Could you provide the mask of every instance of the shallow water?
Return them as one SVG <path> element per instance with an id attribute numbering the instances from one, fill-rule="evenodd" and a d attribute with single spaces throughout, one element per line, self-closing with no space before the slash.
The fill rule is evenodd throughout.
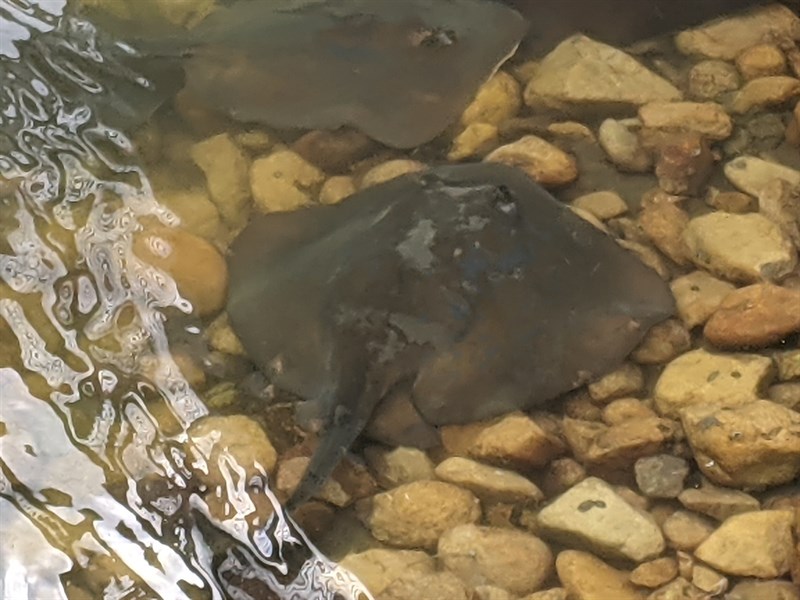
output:
<path id="1" fill-rule="evenodd" d="M 266 597 L 293 598 L 367 595 L 353 578 L 319 554 L 285 514 L 269 488 L 265 471 L 244 481 L 245 468 L 223 451 L 216 465 L 210 464 L 216 438 L 188 441 L 187 428 L 208 411 L 179 370 L 171 354 L 165 330 L 166 314 L 191 314 L 192 306 L 178 294 L 176 283 L 132 253 L 132 237 L 146 217 L 174 226 L 178 218 L 158 204 L 130 138 L 101 119 L 108 108 L 136 111 L 146 105 L 150 83 L 113 60 L 129 51 L 99 38 L 90 23 L 64 16 L 65 0 L 0 0 L 0 278 L 0 466 L 0 525 L 2 532 L 2 598 L 192 598 L 249 597 L 239 586 Z M 226 474 L 227 489 L 219 491 L 228 507 L 227 519 L 216 519 L 200 495 L 188 492 L 197 473 L 216 468 Z M 273 505 L 272 516 L 265 525 L 252 521 L 256 501 Z M 120 101 L 125 86 L 133 92 Z M 189 326 L 186 336 L 199 331 Z"/>

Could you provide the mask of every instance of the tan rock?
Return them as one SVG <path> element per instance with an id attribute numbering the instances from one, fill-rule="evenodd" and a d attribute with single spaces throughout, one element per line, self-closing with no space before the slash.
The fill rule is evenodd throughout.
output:
<path id="1" fill-rule="evenodd" d="M 800 95 L 800 80 L 786 76 L 771 76 L 767 77 L 759 77 L 748 82 L 737 92 L 731 103 L 731 112 L 742 114 L 754 109 L 760 109 L 770 106 L 782 104 Z"/>
<path id="2" fill-rule="evenodd" d="M 436 476 L 440 479 L 471 491 L 479 498 L 486 501 L 505 502 L 514 504 L 523 503 L 537 503 L 544 499 L 544 495 L 532 481 L 514 472 L 489 466 L 461 457 L 451 457 L 441 462 L 435 469 Z"/>
<path id="3" fill-rule="evenodd" d="M 716 212 L 693 218 L 686 227 L 683 237 L 689 249 L 692 261 L 700 267 L 708 269 L 721 277 L 736 281 L 747 282 L 779 279 L 792 271 L 797 263 L 797 253 L 791 242 L 776 225 L 760 214 L 736 214 Z"/>
<path id="4" fill-rule="evenodd" d="M 678 576 L 678 571 L 677 564 L 674 558 L 668 557 L 664 557 L 640 564 L 630 573 L 630 581 L 636 585 L 651 588 L 657 588 L 667 583 Z"/>
<path id="5" fill-rule="evenodd" d="M 559 439 L 541 427 L 536 421 L 521 413 L 512 413 L 501 419 L 478 430 L 468 454 L 474 458 L 496 464 L 538 468 L 545 465 L 553 458 L 563 453 L 564 447 Z"/>
<path id="6" fill-rule="evenodd" d="M 233 138 L 236 145 L 246 151 L 252 153 L 263 154 L 275 145 L 275 141 L 268 132 L 262 129 L 249 129 L 236 134 Z"/>
<path id="7" fill-rule="evenodd" d="M 216 248 L 204 239 L 180 229 L 155 226 L 135 234 L 133 242 L 133 251 L 141 259 L 166 273 L 174 280 L 181 295 L 191 304 L 194 311 L 200 317 L 212 315 L 222 309 L 226 300 L 228 280 L 227 266 L 224 259 Z"/>
<path id="8" fill-rule="evenodd" d="M 777 376 L 780 381 L 786 381 L 800 379 L 800 349 L 795 349 L 782 352 L 777 352 L 772 356 L 777 368 Z"/>
<path id="9" fill-rule="evenodd" d="M 742 213 L 753 212 L 756 208 L 756 200 L 751 196 L 742 192 L 732 191 L 728 191 L 722 192 L 714 188 L 710 188 L 705 198 L 706 203 L 711 207 L 720 210 L 733 213 Z"/>
<path id="10" fill-rule="evenodd" d="M 795 40 L 800 39 L 800 19 L 787 7 L 776 3 L 735 16 L 715 21 L 677 34 L 675 40 L 678 49 L 685 54 L 697 54 L 710 58 L 726 60 L 733 60 L 747 49 L 758 44 L 778 39 Z"/>
<path id="11" fill-rule="evenodd" d="M 324 173 L 292 150 L 279 150 L 252 162 L 250 170 L 250 186 L 256 206 L 262 212 L 277 212 L 294 210 L 311 202 L 311 191 L 324 180 Z"/>
<path id="12" fill-rule="evenodd" d="M 306 456 L 298 456 L 282 460 L 278 466 L 274 485 L 277 492 L 285 498 L 290 498 L 297 488 L 309 466 L 310 458 Z M 321 500 L 340 508 L 350 505 L 354 500 L 353 496 L 349 493 L 335 477 L 329 477 L 315 494 L 314 498 Z"/>
<path id="13" fill-rule="evenodd" d="M 248 172 L 250 167 L 249 160 L 228 134 L 219 134 L 194 144 L 191 149 L 191 157 L 204 173 L 210 197 L 218 209 L 225 223 L 234 228 L 241 227 L 248 219 L 250 200 L 250 190 Z"/>
<path id="14" fill-rule="evenodd" d="M 382 549 L 377 548 L 354 554 L 348 554 L 339 562 L 340 566 L 350 571 L 357 576 L 373 595 L 378 596 L 396 579 L 403 575 L 416 575 L 420 576 L 430 574 L 435 571 L 435 560 L 425 552 L 416 550 L 404 550 Z"/>
<path id="15" fill-rule="evenodd" d="M 615 191 L 600 191 L 581 195 L 572 202 L 572 206 L 587 211 L 602 221 L 619 216 L 627 212 L 628 208 L 627 204 Z"/>
<path id="16" fill-rule="evenodd" d="M 575 457 L 583 463 L 589 465 L 622 468 L 632 464 L 636 459 L 659 452 L 675 433 L 675 427 L 671 421 L 657 417 L 632 418 L 609 427 L 600 423 L 566 417 L 563 423 L 563 433 Z"/>
<path id="17" fill-rule="evenodd" d="M 644 383 L 643 374 L 639 366 L 632 363 L 624 363 L 622 366 L 587 386 L 588 391 L 592 399 L 599 402 L 607 401 L 614 398 L 635 394 L 642 390 Z"/>
<path id="18" fill-rule="evenodd" d="M 761 188 L 758 198 L 759 212 L 779 226 L 786 236 L 794 243 L 796 248 L 800 248 L 800 184 L 793 186 L 782 179 L 775 179 Z"/>
<path id="19" fill-rule="evenodd" d="M 319 203 L 329 205 L 338 203 L 356 192 L 356 187 L 355 182 L 352 177 L 344 175 L 333 176 L 327 179 L 322 186 L 319 193 Z"/>
<path id="20" fill-rule="evenodd" d="M 772 375 L 772 361 L 766 357 L 750 354 L 733 354 L 729 355 L 713 354 L 701 349 L 697 349 L 683 354 L 669 363 L 657 381 L 654 390 L 654 404 L 660 414 L 672 417 L 678 417 L 682 409 L 696 404 L 717 403 L 723 406 L 739 406 L 755 401 Z"/>
<path id="21" fill-rule="evenodd" d="M 740 82 L 736 68 L 728 62 L 717 60 L 705 60 L 697 63 L 690 69 L 688 76 L 688 88 L 691 96 L 702 100 L 712 100 L 724 93 L 738 89 Z"/>
<path id="22" fill-rule="evenodd" d="M 222 313 L 206 328 L 206 336 L 212 349 L 228 354 L 238 356 L 245 356 L 246 353 L 240 341 L 230 325 L 227 313 Z"/>
<path id="23" fill-rule="evenodd" d="M 642 229 L 656 247 L 674 262 L 680 265 L 685 265 L 689 263 L 689 251 L 683 236 L 684 231 L 689 222 L 689 216 L 685 211 L 675 204 L 670 202 L 659 202 L 646 206 L 641 212 L 638 219 Z"/>
<path id="24" fill-rule="evenodd" d="M 417 448 L 405 447 L 400 447 L 389 449 L 382 446 L 368 446 L 364 451 L 367 463 L 379 484 L 388 489 L 416 481 L 434 479 L 434 464 L 425 452 Z"/>
<path id="25" fill-rule="evenodd" d="M 722 594 L 728 589 L 729 583 L 728 579 L 712 569 L 700 564 L 695 564 L 692 568 L 692 575 L 691 580 L 694 585 L 701 590 L 709 593 L 716 597 Z"/>
<path id="26" fill-rule="evenodd" d="M 769 184 L 775 179 L 781 179 L 793 186 L 800 185 L 800 171 L 791 168 L 778 163 L 769 161 L 753 156 L 738 156 L 724 165 L 724 173 L 729 182 L 740 190 L 752 196 L 759 196 L 764 187 Z"/>
<path id="27" fill-rule="evenodd" d="M 636 132 L 632 130 L 632 126 L 627 122 L 611 119 L 606 119 L 601 124 L 598 130 L 598 141 L 612 163 L 621 171 L 639 173 L 649 171 L 652 167 L 652 159 L 649 153 L 644 149 Z M 642 125 L 637 119 L 637 125 Z"/>
<path id="28" fill-rule="evenodd" d="M 786 71 L 787 65 L 786 57 L 778 46 L 774 44 L 765 43 L 752 46 L 743 51 L 736 59 L 736 65 L 745 80 L 749 80 L 767 76 L 781 75 Z"/>
<path id="29" fill-rule="evenodd" d="M 466 126 L 476 123 L 481 123 L 497 125 L 515 116 L 522 105 L 521 89 L 520 85 L 514 77 L 502 71 L 498 71 L 478 89 L 476 96 L 464 111 L 461 117 L 462 124 Z"/>
<path id="30" fill-rule="evenodd" d="M 558 587 L 560 588 L 554 588 L 532 593 L 521 598 L 518 600 L 568 600 L 566 589 Z"/>
<path id="31" fill-rule="evenodd" d="M 708 595 L 682 576 L 680 576 L 648 595 L 647 600 L 708 600 Z"/>
<path id="32" fill-rule="evenodd" d="M 661 526 L 664 534 L 670 547 L 684 551 L 692 551 L 704 541 L 715 529 L 715 524 L 708 519 L 696 513 L 683 510 L 678 510 L 668 517 Z"/>
<path id="33" fill-rule="evenodd" d="M 399 486 L 389 491 L 377 494 L 373 498 L 357 503 L 357 510 L 359 517 L 369 529 L 375 538 L 390 545 L 404 547 L 434 549 L 442 533 L 455 526 L 460 524 L 477 522 L 481 514 L 479 502 L 471 492 L 447 483 L 435 481 L 417 481 Z"/>
<path id="34" fill-rule="evenodd" d="M 769 284 L 755 284 L 734 291 L 727 296 L 704 326 L 704 334 L 706 339 L 719 348 L 727 349 L 758 348 L 775 344 L 795 332 L 800 331 L 800 291 Z"/>
<path id="35" fill-rule="evenodd" d="M 638 114 L 640 119 L 645 127 L 664 129 L 673 129 L 694 131 L 703 135 L 712 140 L 722 140 L 730 137 L 733 129 L 733 123 L 722 105 L 712 102 L 653 102 L 640 106 Z"/>
<path id="36" fill-rule="evenodd" d="M 678 496 L 678 500 L 687 508 L 722 521 L 734 515 L 758 510 L 760 505 L 757 499 L 750 495 L 740 491 L 716 486 L 706 482 L 699 488 L 687 488 Z"/>
<path id="37" fill-rule="evenodd" d="M 448 571 L 422 574 L 416 573 L 407 573 L 394 580 L 375 600 L 470 600 L 470 594 L 463 582 L 456 576 Z"/>
<path id="38" fill-rule="evenodd" d="M 721 485 L 758 489 L 790 482 L 800 474 L 800 414 L 783 406 L 767 400 L 758 400 L 750 404 L 733 408 L 718 408 L 711 405 L 699 405 L 687 408 L 682 412 L 681 421 L 700 468 L 709 479 Z"/>
<path id="39" fill-rule="evenodd" d="M 695 550 L 695 556 L 725 574 L 765 578 L 780 577 L 789 571 L 795 551 L 792 527 L 794 516 L 792 512 L 780 510 L 765 510 L 745 513 L 730 517 Z"/>
<path id="40" fill-rule="evenodd" d="M 381 163 L 373 167 L 362 176 L 360 184 L 360 189 L 364 189 L 409 173 L 419 172 L 427 168 L 424 164 L 418 161 L 409 159 L 393 159 Z"/>
<path id="41" fill-rule="evenodd" d="M 726 600 L 761 600 L 765 599 L 776 600 L 800 600 L 800 589 L 794 583 L 787 581 L 758 581 L 750 580 L 738 582 L 728 594 Z"/>
<path id="42" fill-rule="evenodd" d="M 787 408 L 800 412 L 800 382 L 785 382 L 770 386 L 767 391 L 767 395 L 770 400 Z"/>
<path id="43" fill-rule="evenodd" d="M 456 136 L 453 141 L 447 156 L 448 160 L 453 161 L 458 161 L 483 155 L 498 145 L 499 139 L 498 126 L 486 123 L 476 122 L 466 126 L 463 131 Z"/>
<path id="44" fill-rule="evenodd" d="M 582 547 L 611 558 L 621 558 L 639 562 L 656 557 L 664 550 L 665 545 L 661 530 L 648 514 L 639 511 L 632 506 L 603 481 L 591 476 L 577 484 L 540 511 L 537 519 L 542 535 L 568 545 Z"/>
<path id="45" fill-rule="evenodd" d="M 516 594 L 524 594 L 537 591 L 550 576 L 553 570 L 553 556 L 547 545 L 535 536 L 516 530 L 467 524 L 455 527 L 444 533 L 439 540 L 437 556 L 444 568 L 454 573 L 470 587 L 485 585 L 494 585 Z M 526 568 L 519 568 L 523 563 Z"/>
<path id="46" fill-rule="evenodd" d="M 640 400 L 636 398 L 619 398 L 611 402 L 602 409 L 602 419 L 605 424 L 611 426 L 616 425 L 631 419 L 637 419 L 657 417 L 656 413 L 644 403 Z"/>
<path id="47" fill-rule="evenodd" d="M 631 357 L 636 363 L 648 365 L 655 364 L 664 364 L 690 349 L 691 345 L 691 335 L 686 326 L 679 319 L 669 319 L 652 327 L 637 348 L 632 352 Z"/>
<path id="48" fill-rule="evenodd" d="M 175 213 L 180 220 L 180 227 L 195 235 L 212 241 L 220 235 L 221 221 L 218 209 L 203 189 L 193 188 L 186 189 L 172 189 L 156 190 L 156 196 L 159 202 Z"/>
<path id="49" fill-rule="evenodd" d="M 674 297 L 679 315 L 689 329 L 705 323 L 722 302 L 725 297 L 734 290 L 734 286 L 703 271 L 695 271 L 687 275 L 676 278 L 669 284 Z"/>
<path id="50" fill-rule="evenodd" d="M 574 550 L 564 550 L 556 557 L 556 568 L 559 578 L 567 592 L 569 599 L 582 600 L 644 600 L 644 594 L 638 590 L 628 579 L 628 574 L 612 567 L 601 560 L 590 554 Z"/>
<path id="51" fill-rule="evenodd" d="M 484 160 L 488 162 L 496 162 L 517 167 L 523 170 L 534 180 L 545 187 L 565 185 L 575 180 L 578 174 L 576 161 L 573 157 L 554 145 L 536 136 L 527 135 L 512 143 L 499 147 L 487 155 Z"/>
<path id="52" fill-rule="evenodd" d="M 564 492 L 587 477 L 586 469 L 578 462 L 571 458 L 561 458 L 554 460 L 548 464 L 542 481 L 542 487 L 547 497 L 551 498 Z"/>

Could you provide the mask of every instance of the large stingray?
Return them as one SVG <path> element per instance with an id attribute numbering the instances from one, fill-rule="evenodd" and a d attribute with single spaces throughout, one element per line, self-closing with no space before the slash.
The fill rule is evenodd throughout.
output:
<path id="1" fill-rule="evenodd" d="M 518 169 L 489 163 L 434 168 L 422 174 L 410 174 L 368 189 L 334 206 L 323 206 L 255 217 L 231 246 L 228 315 L 249 354 L 275 384 L 306 399 L 304 413 L 322 422 L 322 438 L 294 501 L 307 498 L 327 476 L 364 427 L 379 402 L 404 387 L 424 420 L 433 425 L 469 422 L 541 404 L 615 367 L 641 339 L 649 327 L 673 313 L 672 295 L 662 280 L 612 239 L 572 213 Z"/>

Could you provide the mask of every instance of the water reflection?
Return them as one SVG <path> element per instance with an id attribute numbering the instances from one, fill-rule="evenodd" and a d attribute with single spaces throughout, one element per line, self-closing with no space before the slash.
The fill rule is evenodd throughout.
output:
<path id="1" fill-rule="evenodd" d="M 369 597 L 351 576 L 321 556 L 285 514 L 267 485 L 267 473 L 260 464 L 239 464 L 216 431 L 191 440 L 186 430 L 208 411 L 181 374 L 170 353 L 164 327 L 168 312 L 191 314 L 192 306 L 178 294 L 174 281 L 133 254 L 132 241 L 145 217 L 173 227 L 178 219 L 157 203 L 128 137 L 103 122 L 102 115 L 121 110 L 121 121 L 147 111 L 158 91 L 116 59 L 133 51 L 103 38 L 87 22 L 63 15 L 65 0 L 0 0 L 0 339 L 0 517 L 2 521 L 2 596 L 12 598 L 298 598 Z M 202 486 L 208 480 L 220 483 L 210 490 Z"/>

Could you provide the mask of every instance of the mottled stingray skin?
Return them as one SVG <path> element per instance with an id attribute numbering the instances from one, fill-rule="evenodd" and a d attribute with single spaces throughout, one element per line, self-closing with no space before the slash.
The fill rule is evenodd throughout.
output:
<path id="1" fill-rule="evenodd" d="M 673 299 L 665 282 L 612 239 L 572 213 L 518 169 L 489 163 L 434 168 L 422 174 L 410 174 L 360 192 L 340 204 L 255 217 L 233 243 L 230 254 L 229 317 L 248 353 L 276 385 L 305 398 L 305 414 L 322 422 L 321 442 L 294 500 L 305 500 L 323 482 L 364 427 L 380 400 L 402 386 L 409 388 L 413 404 L 427 423 L 435 425 L 463 423 L 537 406 L 614 368 L 635 347 L 649 327 L 674 313 Z"/>
<path id="2" fill-rule="evenodd" d="M 527 23 L 516 11 L 499 3 L 477 0 L 241 0 L 208 16 L 195 30 L 143 46 L 143 50 L 183 54 L 187 89 L 197 100 L 241 120 L 259 122 L 282 128 L 334 128 L 350 124 L 377 140 L 391 146 L 409 148 L 430 141 L 456 120 L 479 86 L 513 52 L 527 29 Z"/>

